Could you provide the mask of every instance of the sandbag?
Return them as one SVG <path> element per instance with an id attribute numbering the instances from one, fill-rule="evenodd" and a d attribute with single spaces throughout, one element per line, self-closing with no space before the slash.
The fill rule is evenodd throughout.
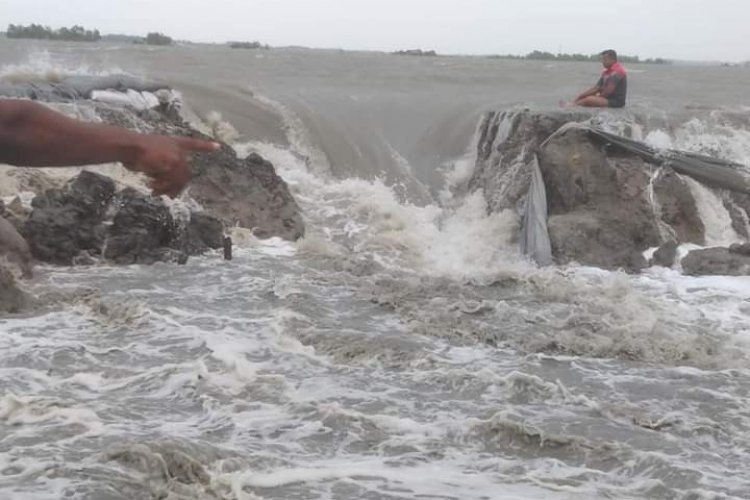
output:
<path id="1" fill-rule="evenodd" d="M 90 99 L 95 91 L 105 91 L 110 90 L 122 92 L 134 91 L 138 93 L 153 93 L 163 89 L 170 89 L 167 85 L 154 82 L 149 82 L 127 75 L 112 75 L 108 76 L 74 76 L 68 77 L 57 83 L 48 82 L 44 80 L 13 83 L 0 81 L 0 96 L 15 98 L 23 98 L 48 102 L 69 102 L 81 99 Z M 153 99 L 146 97 L 134 97 L 131 99 L 144 100 L 153 103 Z M 141 103 L 138 107 L 143 107 L 147 104 Z"/>
<path id="2" fill-rule="evenodd" d="M 155 92 L 161 89 L 169 88 L 167 85 L 153 82 L 147 82 L 138 78 L 126 75 L 111 75 L 107 76 L 71 76 L 61 81 L 60 85 L 69 88 L 74 89 L 81 98 L 90 98 L 93 91 L 100 90 L 107 90 L 126 91 L 130 89 L 142 92 Z"/>

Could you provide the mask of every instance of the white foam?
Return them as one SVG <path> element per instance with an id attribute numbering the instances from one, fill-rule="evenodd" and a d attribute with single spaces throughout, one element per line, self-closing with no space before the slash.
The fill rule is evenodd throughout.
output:
<path id="1" fill-rule="evenodd" d="M 239 136 L 239 134 L 232 124 L 225 120 L 221 114 L 216 111 L 211 111 L 206 117 L 204 124 L 210 131 L 210 135 L 216 139 L 228 143 L 236 141 Z"/>
<path id="2" fill-rule="evenodd" d="M 657 149 L 673 149 L 673 141 L 669 134 L 663 131 L 658 129 L 648 133 L 646 137 L 644 142 L 649 145 Z"/>
<path id="3" fill-rule="evenodd" d="M 482 275 L 507 266 L 509 261 L 518 260 L 517 252 L 509 247 L 517 229 L 516 217 L 511 213 L 488 214 L 486 203 L 480 191 L 466 197 L 457 207 L 443 208 L 433 205 L 421 207 L 402 202 L 394 191 L 380 180 L 370 181 L 358 179 L 334 179 L 310 173 L 305 157 L 274 145 L 258 143 L 247 143 L 235 146 L 241 156 L 256 151 L 274 163 L 277 171 L 289 184 L 308 219 L 308 231 L 316 232 L 316 238 L 329 238 L 346 237 L 358 252 L 373 252 L 385 265 L 415 267 L 431 274 L 458 277 Z"/>
<path id="4" fill-rule="evenodd" d="M 727 246 L 744 240 L 737 234 L 732 225 L 732 219 L 722 200 L 715 192 L 689 177 L 683 177 L 689 188 L 695 200 L 698 211 L 705 228 L 705 241 L 707 246 Z"/>
<path id="5" fill-rule="evenodd" d="M 679 269 L 651 268 L 644 275 L 632 278 L 634 285 L 641 289 L 645 286 L 644 294 L 661 297 L 675 306 L 674 315 L 682 314 L 698 314 L 700 318 L 715 321 L 717 334 L 721 332 L 735 335 L 735 341 L 745 344 L 750 348 L 750 332 L 746 308 L 746 304 L 750 297 L 750 277 L 716 276 L 690 277 L 682 275 Z M 681 245 L 678 250 L 678 259 L 682 259 L 690 251 L 702 248 L 695 245 Z"/>
<path id="6" fill-rule="evenodd" d="M 746 128 L 726 125 L 722 122 L 720 114 L 707 118 L 693 118 L 677 128 L 674 133 L 674 142 L 675 148 L 722 158 L 738 162 L 750 168 L 750 127 Z"/>
<path id="7" fill-rule="evenodd" d="M 476 164 L 476 153 L 481 134 L 481 121 L 475 130 L 471 141 L 464 155 L 460 158 L 451 162 L 444 171 L 444 185 L 439 194 L 439 200 L 443 206 L 450 204 L 453 200 L 455 193 L 460 193 L 464 191 L 474 173 Z M 499 126 L 499 130 L 497 135 L 501 137 L 503 141 L 507 139 L 511 129 L 511 120 L 505 119 Z"/>
<path id="8" fill-rule="evenodd" d="M 475 167 L 475 161 L 472 155 L 467 155 L 452 163 L 445 176 L 445 187 L 439 192 L 440 200 L 443 205 L 447 205 L 453 200 L 455 191 L 468 183 L 474 173 Z"/>
<path id="9" fill-rule="evenodd" d="M 290 257 L 295 255 L 298 251 L 296 244 L 278 237 L 263 239 L 256 237 L 251 229 L 236 227 L 232 227 L 227 231 L 232 240 L 233 245 L 243 248 L 251 248 L 258 252 L 269 256 L 282 257 Z"/>
<path id="10" fill-rule="evenodd" d="M 102 427 L 102 422 L 96 413 L 88 409 L 82 408 L 67 407 L 58 400 L 33 397 L 20 397 L 11 393 L 7 393 L 0 398 L 0 420 L 9 425 L 30 425 L 43 423 L 55 420 L 64 422 L 66 424 L 79 423 L 85 426 L 90 434 L 98 432 Z"/>
<path id="11" fill-rule="evenodd" d="M 455 496 L 465 500 L 478 499 L 508 500 L 535 499 L 541 500 L 568 498 L 548 489 L 528 484 L 518 484 L 514 481 L 498 483 L 493 478 L 493 474 L 482 474 L 477 471 L 452 471 L 440 466 L 429 464 L 397 468 L 384 465 L 384 459 L 332 459 L 316 467 L 279 468 L 272 472 L 261 473 L 255 472 L 245 472 L 221 475 L 219 481 L 231 486 L 233 494 L 242 500 L 249 500 L 257 497 L 245 491 L 249 488 L 271 488 L 300 483 L 311 485 L 318 483 L 344 479 L 367 490 L 377 492 L 383 484 L 390 487 L 385 491 L 403 498 Z M 496 459 L 495 470 L 503 468 L 501 459 Z"/>

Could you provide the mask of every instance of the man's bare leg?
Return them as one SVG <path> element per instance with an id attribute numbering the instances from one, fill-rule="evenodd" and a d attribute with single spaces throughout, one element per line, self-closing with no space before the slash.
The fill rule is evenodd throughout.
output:
<path id="1" fill-rule="evenodd" d="M 599 96 L 588 96 L 575 102 L 579 106 L 588 107 L 592 107 L 605 108 L 609 107 L 609 102 L 607 98 Z"/>

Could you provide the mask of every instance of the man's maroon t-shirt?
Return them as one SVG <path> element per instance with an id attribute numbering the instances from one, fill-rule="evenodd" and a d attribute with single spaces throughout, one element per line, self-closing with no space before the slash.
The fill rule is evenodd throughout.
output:
<path id="1" fill-rule="evenodd" d="M 610 107 L 621 107 L 625 106 L 627 91 L 627 74 L 625 69 L 621 63 L 617 62 L 609 68 L 604 70 L 597 84 L 603 96 L 609 100 Z"/>

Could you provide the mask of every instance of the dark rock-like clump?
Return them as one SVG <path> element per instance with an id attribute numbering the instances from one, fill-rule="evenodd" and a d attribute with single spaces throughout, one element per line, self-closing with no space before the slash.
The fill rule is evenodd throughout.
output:
<path id="1" fill-rule="evenodd" d="M 18 287 L 14 274 L 11 270 L 4 262 L 0 261 L 0 313 L 16 313 L 20 312 L 28 306 L 30 302 L 29 296 Z"/>
<path id="2" fill-rule="evenodd" d="M 722 247 L 695 250 L 689 253 L 681 262 L 684 274 L 693 276 L 716 275 L 745 276 L 750 275 L 750 243 L 732 245 L 728 248 Z"/>
<path id="3" fill-rule="evenodd" d="M 31 253 L 27 243 L 10 221 L 5 218 L 11 216 L 3 204 L 0 208 L 0 313 L 18 313 L 27 307 L 31 301 L 30 297 L 18 286 L 17 277 L 22 276 L 28 278 L 32 276 L 33 264 Z"/>
<path id="4" fill-rule="evenodd" d="M 10 203 L 6 204 L 0 199 L 0 217 L 5 219 L 12 224 L 17 231 L 21 231 L 25 221 L 30 213 L 29 209 L 25 207 L 19 197 L 15 197 Z"/>
<path id="5" fill-rule="evenodd" d="M 653 265 L 670 268 L 674 265 L 677 255 L 679 245 L 677 241 L 671 240 L 660 246 L 654 253 L 651 263 Z"/>
<path id="6" fill-rule="evenodd" d="M 16 279 L 19 274 L 29 278 L 32 274 L 32 257 L 27 243 L 10 222 L 0 215 L 0 313 L 14 313 L 22 311 L 30 302 L 30 298 L 18 285 Z M 6 213 L 3 206 L 2 213 Z"/>
<path id="7" fill-rule="evenodd" d="M 23 228 L 23 235 L 29 243 L 32 253 L 36 259 L 45 262 L 62 265 L 70 265 L 74 257 L 83 251 L 93 255 L 99 255 L 106 236 L 105 228 L 103 222 L 110 203 L 115 193 L 115 184 L 112 179 L 95 173 L 84 171 L 60 189 L 51 189 L 35 197 L 32 201 L 33 210 Z"/>
<path id="8" fill-rule="evenodd" d="M 33 265 L 32 256 L 28 244 L 13 225 L 0 215 L 0 260 L 15 267 L 26 277 L 32 276 Z"/>
<path id="9" fill-rule="evenodd" d="M 697 207 L 696 201 L 688 185 L 688 181 L 670 169 L 663 169 L 655 179 L 653 184 L 654 196 L 658 203 L 659 215 L 661 220 L 672 232 L 676 240 L 682 243 L 690 243 L 701 245 L 705 244 L 705 227 Z"/>
<path id="10" fill-rule="evenodd" d="M 272 164 L 257 154 L 252 154 L 243 160 L 238 160 L 234 151 L 227 145 L 218 151 L 197 157 L 193 163 L 194 178 L 190 188 L 190 196 L 214 214 L 219 216 L 229 225 L 251 228 L 257 237 L 264 238 L 276 236 L 293 241 L 298 239 L 304 235 L 304 224 L 298 207 L 287 186 L 276 173 Z"/>
<path id="11" fill-rule="evenodd" d="M 159 261 L 185 262 L 188 255 L 197 255 L 211 248 L 222 248 L 224 226 L 218 218 L 199 212 L 192 213 L 188 224 L 178 224 L 167 207 L 161 199 L 146 195 L 130 188 L 117 192 L 113 180 L 93 172 L 83 171 L 60 189 L 53 189 L 35 197 L 32 203 L 34 209 L 24 226 L 24 236 L 30 245 L 33 256 L 38 260 L 60 265 L 68 265 L 91 262 L 95 258 L 103 258 L 118 264 L 149 264 Z"/>
<path id="12" fill-rule="evenodd" d="M 224 248 L 226 239 L 223 235 L 224 231 L 224 225 L 222 221 L 216 217 L 203 212 L 192 212 L 188 223 L 184 230 L 179 232 L 176 237 L 177 247 L 182 249 L 186 253 L 191 255 L 201 253 L 210 249 Z"/>
<path id="13" fill-rule="evenodd" d="M 539 153 L 539 163 L 547 188 L 550 239 L 554 256 L 558 263 L 578 262 L 608 269 L 622 268 L 631 271 L 638 271 L 647 266 L 642 251 L 660 243 L 659 229 L 650 204 L 643 192 L 644 186 L 648 186 L 650 177 L 643 161 L 639 158 L 613 156 L 590 140 L 584 130 L 572 130 L 551 139 Z"/>
<path id="14" fill-rule="evenodd" d="M 184 258 L 174 246 L 179 229 L 172 216 L 169 209 L 160 199 L 143 195 L 132 189 L 128 189 L 118 194 L 115 204 L 116 213 L 107 231 L 106 244 L 103 249 L 103 255 L 107 260 L 120 264 L 144 263 L 149 264 L 160 261 L 177 261 Z"/>

